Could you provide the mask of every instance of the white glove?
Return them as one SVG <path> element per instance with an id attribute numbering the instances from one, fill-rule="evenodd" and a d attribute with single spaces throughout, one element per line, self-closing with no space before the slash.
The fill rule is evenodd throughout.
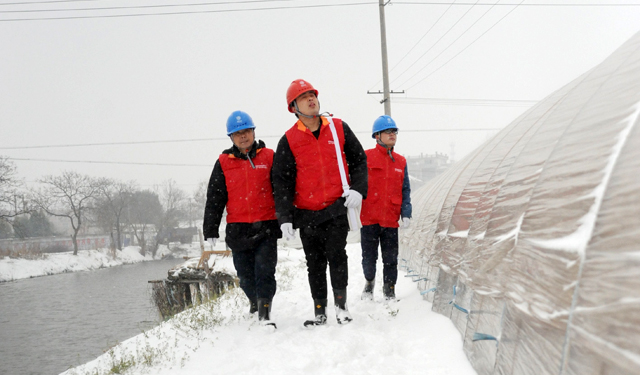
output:
<path id="1" fill-rule="evenodd" d="M 354 190 L 350 189 L 346 191 L 345 191 L 342 197 L 346 197 L 345 203 L 345 207 L 352 208 L 356 208 L 361 206 L 362 202 L 362 195 L 358 192 Z"/>
<path id="2" fill-rule="evenodd" d="M 405 217 L 403 218 L 402 219 L 402 226 L 401 224 L 402 229 L 406 229 L 410 227 L 411 219 L 409 217 Z"/>
<path id="3" fill-rule="evenodd" d="M 290 241 L 294 239 L 295 233 L 295 229 L 293 228 L 292 223 L 283 223 L 280 227 L 281 230 L 283 234 L 283 237 L 288 241 Z"/>
<path id="4" fill-rule="evenodd" d="M 218 239 L 216 238 L 207 238 L 207 242 L 210 244 L 212 249 L 215 247 L 215 243 L 216 244 Z"/>

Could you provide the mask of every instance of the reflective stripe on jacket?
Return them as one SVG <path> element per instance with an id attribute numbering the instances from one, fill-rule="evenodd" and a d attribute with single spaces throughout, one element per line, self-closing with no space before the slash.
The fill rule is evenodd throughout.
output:
<path id="1" fill-rule="evenodd" d="M 296 170 L 295 194 L 293 203 L 296 208 L 315 211 L 321 210 L 329 206 L 342 196 L 343 189 L 337 162 L 337 157 L 333 137 L 326 118 L 322 117 L 322 124 L 320 128 L 320 133 L 317 139 L 310 130 L 305 127 L 303 123 L 299 121 L 285 133 L 291 152 L 295 158 Z M 340 149 L 344 150 L 345 137 L 341 119 L 333 119 L 340 144 Z M 342 152 L 342 162 L 348 172 L 344 151 Z"/>
<path id="2" fill-rule="evenodd" d="M 368 197 L 364 199 L 362 204 L 361 219 L 362 225 L 369 225 L 378 224 L 383 227 L 394 228 L 399 228 L 398 221 L 400 217 L 403 197 L 402 193 L 405 176 L 406 166 L 406 159 L 402 156 L 392 151 L 395 162 L 391 159 L 386 149 L 379 144 L 373 149 L 366 150 L 368 173 Z"/>
<path id="3" fill-rule="evenodd" d="M 226 206 L 227 210 L 227 223 L 251 223 L 269 220 L 276 220 L 274 200 L 270 175 L 272 167 L 274 151 L 267 148 L 259 148 L 255 157 L 251 161 L 235 157 L 232 153 L 219 155 L 219 160 L 225 179 L 227 189 L 228 199 Z M 255 168 L 252 167 L 252 162 Z"/>

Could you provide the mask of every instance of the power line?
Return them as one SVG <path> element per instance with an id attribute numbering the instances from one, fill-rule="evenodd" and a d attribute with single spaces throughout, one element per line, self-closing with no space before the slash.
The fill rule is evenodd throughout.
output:
<path id="1" fill-rule="evenodd" d="M 224 140 L 228 140 L 228 137 L 222 137 L 218 138 L 207 138 L 189 139 L 167 140 L 138 141 L 122 142 L 111 142 L 95 143 L 73 144 L 48 145 L 26 146 L 22 146 L 0 147 L 0 149 L 8 150 L 21 149 L 31 149 L 54 148 L 84 147 L 97 146 L 126 145 L 152 144 L 161 143 L 173 143 L 196 142 Z M 268 138 L 273 136 L 266 136 L 263 138 Z"/>
<path id="2" fill-rule="evenodd" d="M 523 3 L 526 0 L 522 0 L 519 5 L 518 3 L 502 17 L 498 20 L 485 31 L 460 51 L 429 74 L 408 88 L 407 90 L 414 87 L 428 78 L 447 64 L 458 56 L 482 37 L 487 33 L 494 27 L 503 20 Z"/>
<path id="3" fill-rule="evenodd" d="M 103 161 L 87 160 L 75 160 L 53 159 L 27 158 L 22 158 L 6 157 L 10 160 L 21 161 L 50 162 L 59 163 L 91 164 L 127 165 L 146 166 L 155 166 L 178 167 L 206 167 L 211 168 L 212 164 L 191 164 L 169 163 L 158 163 L 136 162 Z M 501 130 L 501 128 L 442 128 L 440 129 L 429 129 L 407 130 L 401 130 L 402 133 L 425 132 L 445 132 L 468 131 L 494 131 Z M 370 134 L 370 132 L 355 132 L 358 133 L 363 133 Z"/>
<path id="4" fill-rule="evenodd" d="M 640 3 L 526 3 L 521 6 L 533 7 L 537 7 L 541 6 L 546 7 L 573 7 L 577 6 L 610 7 L 640 6 Z M 393 1 L 393 4 L 400 5 L 438 5 L 461 6 L 467 6 L 474 5 L 474 3 L 466 2 L 445 2 L 423 1 L 415 1 L 411 2 L 405 1 Z M 1 3 L 0 6 L 26 5 L 43 4 L 70 3 L 83 2 L 89 2 L 106 1 L 104 0 L 54 0 L 50 1 L 39 1 L 23 2 Z M 288 1 L 296 1 L 294 0 L 255 0 L 252 2 Z M 239 3 L 246 2 L 244 1 L 230 2 L 213 3 L 216 4 Z M 515 5 L 515 3 L 502 3 L 498 6 L 504 6 Z M 478 3 L 479 6 L 489 6 L 493 3 Z"/>
<path id="5" fill-rule="evenodd" d="M 396 98 L 393 103 L 408 104 L 422 104 L 445 105 L 476 106 L 508 107 L 530 107 L 539 102 L 535 100 L 503 100 L 481 99 L 460 99 L 438 98 L 425 98 L 408 97 L 404 98 Z"/>
<path id="6" fill-rule="evenodd" d="M 179 15 L 194 14 L 220 13 L 254 11 L 276 10 L 293 9 L 320 8 L 354 6 L 378 4 L 371 2 L 361 2 L 359 3 L 327 4 L 321 5 L 310 5 L 290 6 L 255 8 L 221 10 L 209 10 L 187 11 L 156 13 L 138 13 L 114 15 L 75 16 L 53 17 L 27 18 L 1 19 L 0 22 L 31 21 L 65 20 L 80 19 L 111 18 L 133 17 L 156 16 Z"/>
<path id="7" fill-rule="evenodd" d="M 174 143 L 199 142 L 217 141 L 224 140 L 229 140 L 228 136 L 218 138 L 206 138 L 188 139 L 166 140 L 135 141 L 127 142 L 111 142 L 95 143 L 73 144 L 44 145 L 26 146 L 16 146 L 0 147 L 0 150 L 40 149 L 49 148 L 62 148 L 83 147 L 106 146 L 134 145 L 147 144 Z M 403 130 L 403 132 L 422 132 L 445 131 L 476 131 L 499 130 L 499 128 L 482 129 L 468 128 L 452 128 L 450 129 L 425 129 Z M 280 138 L 284 135 L 280 134 L 281 135 L 267 135 L 256 137 L 261 139 L 272 138 Z M 353 131 L 357 134 L 369 134 L 369 131 Z M 456 101 L 456 99 L 444 99 L 442 100 Z M 467 99 L 459 99 L 463 101 Z"/>
<path id="8" fill-rule="evenodd" d="M 615 7 L 636 6 L 640 6 L 640 3 L 526 3 L 521 6 L 550 7 Z M 419 1 L 413 2 L 397 1 L 393 1 L 393 4 L 406 5 L 447 5 L 466 6 L 477 5 L 473 3 L 439 2 L 424 1 L 424 2 Z M 502 3 L 498 6 L 510 6 L 517 5 L 517 3 Z M 494 5 L 491 3 L 478 3 L 477 6 L 489 6 Z"/>
<path id="9" fill-rule="evenodd" d="M 237 1 L 212 2 L 202 3 L 173 4 L 159 5 L 147 5 L 125 6 L 100 7 L 88 8 L 67 8 L 45 9 L 16 10 L 4 11 L 0 11 L 0 13 L 22 13 L 45 12 L 68 12 L 85 11 L 108 10 L 140 9 L 159 8 L 188 7 L 200 6 L 219 5 L 250 3 L 284 2 L 294 1 L 296 0 L 246 0 L 242 1 Z"/>
<path id="10" fill-rule="evenodd" d="M 392 71 L 414 50 L 417 46 L 429 33 L 439 22 L 449 10 L 453 5 L 453 3 L 449 5 L 449 6 L 439 17 L 418 41 L 394 66 L 392 69 Z"/>
<path id="11" fill-rule="evenodd" d="M 60 3 L 79 2 L 88 2 L 101 1 L 105 1 L 103 0 L 55 0 L 53 1 L 42 1 L 26 2 L 4 3 L 0 4 L 0 6 L 11 5 L 23 5 L 42 4 Z"/>
<path id="12" fill-rule="evenodd" d="M 503 128 L 442 128 L 438 129 L 433 129 L 411 130 L 400 130 L 400 132 L 404 133 L 408 132 L 412 133 L 413 132 L 443 132 L 474 131 L 491 131 L 500 130 Z M 356 132 L 359 133 L 365 133 L 369 134 L 372 132 Z"/>
<path id="13" fill-rule="evenodd" d="M 448 8 L 444 11 L 434 23 L 426 32 L 402 58 L 392 67 L 390 73 L 394 71 L 397 66 L 411 53 L 438 23 L 451 8 L 453 4 L 450 4 Z M 374 84 L 369 90 L 372 90 L 372 88 L 379 84 L 382 80 L 380 80 Z"/>
<path id="14" fill-rule="evenodd" d="M 206 167 L 211 168 L 212 164 L 190 164 L 168 163 L 157 163 L 135 162 L 104 161 L 84 160 L 45 159 L 35 158 L 22 158 L 6 157 L 10 160 L 21 161 L 50 162 L 59 163 L 102 164 L 119 165 L 155 166 L 182 167 Z M 425 129 L 401 130 L 402 133 L 425 132 L 445 132 L 468 131 L 494 131 L 501 130 L 501 128 L 443 128 L 439 129 Z M 364 131 L 355 133 L 363 133 L 370 134 L 370 132 L 362 132 Z"/>
<path id="15" fill-rule="evenodd" d="M 164 163 L 154 163 L 132 162 L 103 161 L 77 160 L 44 159 L 18 158 L 9 157 L 8 159 L 12 160 L 21 161 L 28 161 L 51 162 L 74 163 L 102 164 L 134 165 L 155 166 L 166 166 L 189 167 L 212 167 L 212 164 L 186 164 Z"/>
<path id="16" fill-rule="evenodd" d="M 463 36 L 491 11 L 498 2 L 497 2 L 490 7 L 477 19 L 468 27 L 454 40 L 441 51 L 434 57 L 425 65 L 400 85 L 401 86 L 405 84 L 418 74 L 428 67 L 432 63 L 445 52 L 451 47 Z M 473 8 L 468 8 L 471 9 Z"/>
<path id="17" fill-rule="evenodd" d="M 222 10 L 211 10 L 189 11 L 157 13 L 138 13 L 132 14 L 110 15 L 78 16 L 54 17 L 26 18 L 4 19 L 0 19 L 0 22 L 33 21 L 62 20 L 83 19 L 106 18 L 138 17 L 195 14 L 216 13 L 254 11 L 293 9 L 336 7 L 366 5 L 372 5 L 377 3 L 371 2 L 363 2 L 361 3 L 331 4 L 319 5 L 306 5 L 283 7 L 257 8 Z M 640 3 L 579 3 L 575 4 L 567 3 L 529 3 L 522 6 L 573 7 L 619 7 L 640 6 Z M 464 6 L 477 5 L 473 3 L 431 2 L 394 2 L 394 4 L 405 5 L 460 5 Z M 0 4 L 1 5 L 23 5 L 36 4 L 59 3 L 82 1 L 100 1 L 98 0 L 60 0 L 56 1 L 26 2 Z M 492 3 L 477 3 L 478 6 L 492 6 Z M 512 6 L 516 3 L 505 3 L 498 6 Z M 117 6 L 110 8 L 100 8 L 118 10 Z M 147 7 L 155 7 L 153 6 L 141 6 L 138 8 Z M 165 5 L 168 6 L 182 6 L 180 5 Z M 194 7 L 199 4 L 193 4 Z M 291 1 L 289 0 L 280 0 L 283 1 Z"/>
<path id="18" fill-rule="evenodd" d="M 395 78 L 392 81 L 392 83 L 402 76 L 404 74 L 419 61 L 429 52 L 456 26 L 473 8 L 473 6 L 472 6 L 464 12 L 453 25 L 441 36 L 436 40 L 437 41 L 430 46 L 416 61 L 407 68 Z M 477 0 L 476 3 L 479 1 L 480 0 Z"/>

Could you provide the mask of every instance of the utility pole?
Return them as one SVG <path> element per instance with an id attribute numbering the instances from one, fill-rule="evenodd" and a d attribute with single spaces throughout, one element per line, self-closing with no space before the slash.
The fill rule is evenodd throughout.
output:
<path id="1" fill-rule="evenodd" d="M 388 66 L 386 36 L 385 14 L 384 9 L 385 5 L 384 0 L 379 0 L 380 29 L 381 35 L 382 68 L 383 72 L 383 99 L 385 115 L 391 116 L 390 93 L 389 87 Z"/>
<path id="2" fill-rule="evenodd" d="M 389 86 L 388 63 L 387 55 L 386 34 L 385 18 L 384 7 L 392 0 L 388 0 L 386 4 L 383 0 L 379 0 L 380 27 L 381 35 L 382 64 L 383 80 L 383 92 L 378 91 L 374 92 L 368 91 L 367 94 L 383 94 L 383 99 L 379 102 L 384 105 L 384 109 L 385 115 L 391 116 L 391 111 L 390 94 L 400 93 L 404 93 L 404 91 L 398 92 L 390 91 Z"/>

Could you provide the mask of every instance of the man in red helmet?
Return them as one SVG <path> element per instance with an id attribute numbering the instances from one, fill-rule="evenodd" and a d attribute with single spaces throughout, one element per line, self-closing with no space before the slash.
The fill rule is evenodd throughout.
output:
<path id="1" fill-rule="evenodd" d="M 285 238 L 293 239 L 295 228 L 299 228 L 307 263 L 309 283 L 314 304 L 315 319 L 305 321 L 305 326 L 326 324 L 327 286 L 326 268 L 328 263 L 336 310 L 336 316 L 338 324 L 345 324 L 352 320 L 347 307 L 348 266 L 346 248 L 346 240 L 349 229 L 349 222 L 347 218 L 347 208 L 359 208 L 367 192 L 367 170 L 366 155 L 360 143 L 347 124 L 339 119 L 321 116 L 317 90 L 308 82 L 300 79 L 292 82 L 287 91 L 287 105 L 290 112 L 295 114 L 298 120 L 280 140 L 275 154 L 272 175 L 277 216 Z M 343 187 L 338 162 L 343 163 L 347 183 Z M 337 158 L 336 141 L 340 147 L 340 158 Z M 330 125 L 332 121 L 335 130 L 336 140 Z"/>

